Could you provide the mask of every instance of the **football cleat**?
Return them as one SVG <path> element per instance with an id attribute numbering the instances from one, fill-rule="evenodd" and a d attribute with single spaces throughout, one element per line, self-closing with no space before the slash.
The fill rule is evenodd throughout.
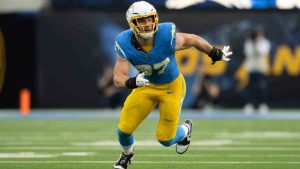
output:
<path id="1" fill-rule="evenodd" d="M 186 137 L 182 140 L 176 144 L 176 151 L 178 154 L 182 154 L 186 152 L 190 144 L 191 135 L 192 129 L 192 122 L 189 118 L 188 120 L 185 120 L 184 125 L 186 125 L 188 129 L 188 133 Z"/>
<path id="2" fill-rule="evenodd" d="M 131 162 L 131 161 L 134 154 L 133 152 L 129 154 L 128 155 L 123 152 L 122 153 L 119 158 L 113 166 L 113 169 L 127 169 L 127 165 L 132 163 Z"/>

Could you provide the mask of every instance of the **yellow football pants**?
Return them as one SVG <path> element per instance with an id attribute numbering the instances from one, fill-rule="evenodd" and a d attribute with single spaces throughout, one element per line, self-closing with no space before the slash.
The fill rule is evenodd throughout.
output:
<path id="1" fill-rule="evenodd" d="M 167 141 L 175 137 L 180 115 L 181 107 L 183 101 L 185 96 L 186 90 L 186 86 L 185 79 L 181 73 L 175 80 L 170 83 L 161 85 L 151 84 L 147 87 L 142 87 L 134 89 L 125 101 L 124 106 L 121 112 L 119 126 L 119 130 L 126 134 L 132 134 L 139 125 L 147 116 L 152 110 L 156 104 L 159 104 L 159 114 L 160 116 L 158 126 L 156 132 L 156 136 L 159 141 Z"/>

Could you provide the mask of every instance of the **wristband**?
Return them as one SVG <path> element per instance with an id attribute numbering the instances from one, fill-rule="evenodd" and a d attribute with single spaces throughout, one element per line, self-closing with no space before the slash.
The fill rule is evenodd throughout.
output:
<path id="1" fill-rule="evenodd" d="M 130 89 L 133 89 L 138 87 L 136 84 L 136 77 L 134 77 L 127 79 L 125 82 L 125 86 Z"/>

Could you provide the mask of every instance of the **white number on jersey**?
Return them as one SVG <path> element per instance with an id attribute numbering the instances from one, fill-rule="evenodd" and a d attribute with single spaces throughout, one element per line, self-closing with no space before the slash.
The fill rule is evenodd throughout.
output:
<path id="1" fill-rule="evenodd" d="M 167 58 L 160 62 L 153 65 L 154 66 L 150 65 L 136 65 L 135 67 L 141 72 L 146 72 L 147 77 L 148 76 L 152 75 L 153 70 L 158 70 L 158 73 L 159 75 L 164 73 L 165 70 L 170 61 L 170 59 L 168 56 Z"/>

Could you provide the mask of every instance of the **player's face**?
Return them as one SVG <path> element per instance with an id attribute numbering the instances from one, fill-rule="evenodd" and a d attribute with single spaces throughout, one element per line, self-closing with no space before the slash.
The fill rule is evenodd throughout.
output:
<path id="1" fill-rule="evenodd" d="M 138 28 L 140 32 L 144 33 L 148 33 L 153 31 L 153 24 L 154 20 L 153 16 L 147 16 L 149 17 L 138 18 L 137 20 L 138 24 Z"/>

